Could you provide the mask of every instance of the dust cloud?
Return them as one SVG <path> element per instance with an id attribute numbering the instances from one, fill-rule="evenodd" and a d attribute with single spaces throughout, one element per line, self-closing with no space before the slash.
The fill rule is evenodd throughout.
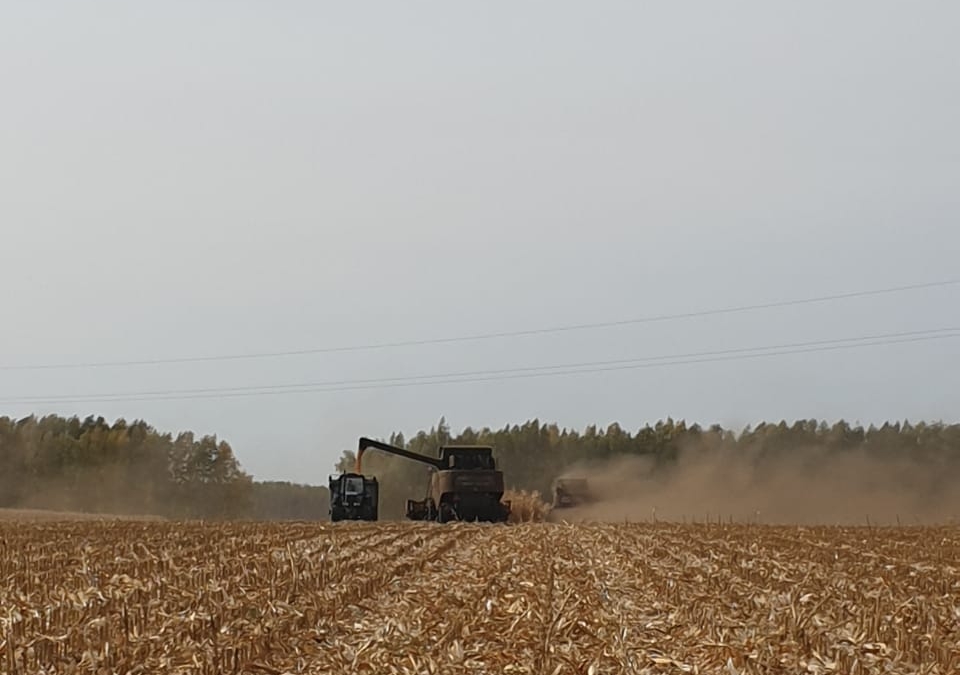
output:
<path id="1" fill-rule="evenodd" d="M 725 451 L 688 448 L 681 452 L 676 462 L 657 467 L 649 458 L 614 459 L 604 463 L 570 467 L 562 477 L 587 477 L 593 501 L 573 508 L 555 509 L 549 518 L 554 521 L 623 521 L 718 522 L 818 525 L 907 525 L 956 523 L 960 514 L 960 491 L 955 488 L 960 471 L 960 462 L 932 458 L 916 459 L 851 451 L 828 453 L 820 449 L 799 449 L 788 456 L 773 456 L 748 450 Z"/>
<path id="2" fill-rule="evenodd" d="M 28 511 L 48 511 L 58 513 L 88 514 L 92 515 L 105 514 L 113 516 L 160 516 L 164 511 L 166 499 L 151 482 L 132 477 L 129 467 L 108 465 L 90 469 L 77 469 L 68 476 L 52 476 L 31 479 L 29 488 L 3 503 L 3 507 Z"/>

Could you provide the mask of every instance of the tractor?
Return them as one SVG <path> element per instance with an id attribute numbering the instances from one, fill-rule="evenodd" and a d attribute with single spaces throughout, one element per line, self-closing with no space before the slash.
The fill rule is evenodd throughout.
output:
<path id="1" fill-rule="evenodd" d="M 330 508 L 330 521 L 353 520 L 374 521 L 378 520 L 378 511 L 379 499 L 378 482 L 375 477 L 367 477 L 358 473 L 345 473 L 338 476 L 329 478 Z"/>

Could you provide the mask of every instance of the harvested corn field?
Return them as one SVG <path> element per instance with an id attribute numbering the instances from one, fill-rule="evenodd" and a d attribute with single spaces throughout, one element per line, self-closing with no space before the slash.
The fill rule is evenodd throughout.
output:
<path id="1" fill-rule="evenodd" d="M 960 668 L 960 531 L 954 528 L 812 528 L 720 525 L 602 524 L 439 525 L 418 523 L 198 524 L 121 522 L 0 523 L 0 673 L 411 673 L 952 673 Z"/>

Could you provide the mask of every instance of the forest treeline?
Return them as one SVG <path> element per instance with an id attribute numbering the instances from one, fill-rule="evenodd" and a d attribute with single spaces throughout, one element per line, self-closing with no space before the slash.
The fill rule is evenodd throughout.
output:
<path id="1" fill-rule="evenodd" d="M 327 516 L 328 500 L 327 488 L 278 482 L 256 482 L 243 470 L 230 445 L 214 436 L 195 437 L 190 431 L 174 435 L 158 431 L 142 420 L 106 422 L 102 417 L 67 418 L 52 415 L 39 418 L 32 416 L 17 420 L 0 416 L 0 507 L 49 509 L 114 514 L 145 514 L 194 519 L 321 519 Z"/>
<path id="2" fill-rule="evenodd" d="M 866 485 L 886 486 L 894 482 L 906 484 L 925 499 L 952 489 L 960 475 L 960 424 L 894 422 L 865 427 L 841 421 L 831 424 L 816 420 L 759 424 L 736 432 L 715 425 L 707 427 L 667 419 L 631 432 L 614 423 L 605 428 L 589 426 L 581 432 L 534 420 L 493 430 L 467 428 L 454 436 L 443 418 L 437 425 L 408 439 L 399 432 L 391 435 L 387 442 L 433 457 L 442 443 L 491 445 L 508 488 L 538 491 L 549 496 L 554 479 L 566 473 L 590 473 L 591 469 L 621 460 L 622 471 L 635 472 L 637 479 L 667 481 L 694 466 L 710 467 L 719 480 L 736 480 L 744 491 L 763 484 L 767 477 L 811 479 L 822 484 L 837 484 L 840 476 L 864 477 L 869 467 L 884 467 L 886 473 L 874 473 Z M 429 473 L 425 465 L 372 450 L 364 454 L 363 472 L 380 478 L 381 517 L 401 518 L 406 498 L 424 498 Z M 355 452 L 344 451 L 337 467 L 339 471 L 354 470 Z M 676 482 L 678 499 L 685 499 L 683 483 Z"/>
<path id="3" fill-rule="evenodd" d="M 465 429 L 454 435 L 442 418 L 438 424 L 409 438 L 395 432 L 386 441 L 434 458 L 442 444 L 491 444 L 508 488 L 549 493 L 555 478 L 566 473 L 580 473 L 621 460 L 638 460 L 617 470 L 660 482 L 681 500 L 715 482 L 749 492 L 773 476 L 781 493 L 784 479 L 844 490 L 852 481 L 881 496 L 896 488 L 928 500 L 951 491 L 960 475 L 960 424 L 894 422 L 865 428 L 842 421 L 831 424 L 815 420 L 761 424 L 736 432 L 715 425 L 708 427 L 667 419 L 631 432 L 616 424 L 577 431 L 534 420 L 497 429 Z M 326 487 L 254 480 L 242 468 L 229 443 L 214 436 L 161 433 L 142 420 L 106 422 L 103 418 L 30 417 L 17 420 L 0 416 L 0 507 L 33 508 L 207 519 L 326 519 L 329 500 Z M 380 478 L 382 518 L 400 518 L 406 499 L 425 496 L 428 477 L 428 466 L 372 450 L 364 455 L 364 473 Z M 351 450 L 343 452 L 336 470 L 353 471 L 355 455 Z M 699 482 L 667 480 L 698 466 Z"/>

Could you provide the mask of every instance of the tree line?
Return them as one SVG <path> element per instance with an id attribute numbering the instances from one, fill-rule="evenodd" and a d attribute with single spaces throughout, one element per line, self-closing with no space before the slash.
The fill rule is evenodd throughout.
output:
<path id="1" fill-rule="evenodd" d="M 950 490 L 960 474 L 960 424 L 888 422 L 880 426 L 853 425 L 841 420 L 832 424 L 812 419 L 792 422 L 764 423 L 735 432 L 714 424 L 708 427 L 667 419 L 631 432 L 614 423 L 604 428 L 592 425 L 579 432 L 535 419 L 497 429 L 468 427 L 454 435 L 442 417 L 438 424 L 407 439 L 402 433 L 393 433 L 386 442 L 434 457 L 442 444 L 473 444 L 493 446 L 498 468 L 503 471 L 508 489 L 535 490 L 548 497 L 555 479 L 564 474 L 585 472 L 616 459 L 638 459 L 628 466 L 642 478 L 657 479 L 704 458 L 739 464 L 759 478 L 776 468 L 788 467 L 799 477 L 829 472 L 832 467 L 855 456 L 875 466 L 922 467 L 924 472 L 910 471 L 911 478 L 922 477 L 917 489 L 931 494 Z M 371 450 L 363 455 L 363 472 L 380 478 L 382 517 L 401 518 L 406 498 L 425 497 L 428 477 L 426 465 Z M 338 471 L 353 471 L 356 453 L 344 450 L 337 466 Z"/>
<path id="2" fill-rule="evenodd" d="M 321 519 L 327 514 L 328 496 L 326 488 L 278 482 L 256 482 L 242 468 L 229 443 L 212 435 L 197 438 L 192 432 L 161 433 L 142 420 L 106 422 L 103 417 L 69 418 L 53 415 L 41 417 L 32 416 L 17 420 L 0 416 L 0 508 L 37 508 L 112 514 L 147 514 L 190 519 Z"/>
<path id="3" fill-rule="evenodd" d="M 326 487 L 279 482 L 258 482 L 245 472 L 228 442 L 213 436 L 196 437 L 192 432 L 162 433 L 141 420 L 106 422 L 102 417 L 70 418 L 51 416 L 16 419 L 0 416 L 0 507 L 37 508 L 125 514 L 152 514 L 175 518 L 232 519 L 326 519 L 329 499 Z M 831 424 L 816 420 L 759 424 L 736 432 L 715 425 L 707 427 L 669 419 L 628 432 L 615 422 L 604 428 L 593 425 L 580 431 L 534 420 L 497 429 L 468 427 L 454 435 L 443 418 L 439 423 L 408 438 L 398 431 L 385 441 L 434 458 L 441 444 L 491 445 L 508 488 L 549 494 L 555 478 L 624 458 L 641 460 L 629 469 L 649 477 L 666 476 L 704 456 L 742 465 L 759 475 L 789 460 L 790 472 L 828 471 L 849 457 L 866 458 L 873 466 L 924 468 L 901 473 L 927 495 L 951 489 L 960 473 L 960 425 L 905 421 L 865 427 L 841 421 Z M 426 495 L 429 472 L 428 466 L 372 450 L 364 455 L 363 473 L 379 477 L 381 517 L 401 518 L 406 500 Z M 345 450 L 335 470 L 352 472 L 356 460 L 353 450 Z"/>

